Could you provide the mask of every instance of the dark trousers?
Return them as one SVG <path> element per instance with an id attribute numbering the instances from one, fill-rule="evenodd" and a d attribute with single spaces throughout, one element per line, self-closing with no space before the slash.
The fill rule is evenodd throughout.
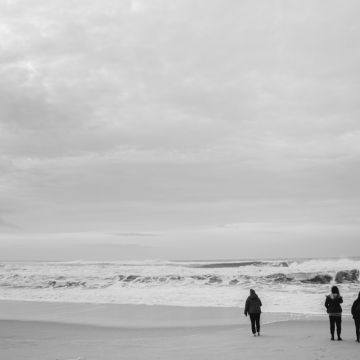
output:
<path id="1" fill-rule="evenodd" d="M 360 335 L 360 318 L 356 318 L 354 319 L 356 331 L 356 335 L 358 342 L 360 339 L 359 340 Z"/>
<path id="2" fill-rule="evenodd" d="M 331 316 L 330 314 L 329 318 L 330 322 L 330 331 L 332 339 L 334 336 L 335 330 L 335 326 L 336 324 L 337 336 L 340 337 L 341 335 L 341 320 L 342 322 L 341 316 Z"/>
<path id="3" fill-rule="evenodd" d="M 256 332 L 260 332 L 260 313 L 251 313 L 250 316 L 252 332 L 254 335 Z"/>

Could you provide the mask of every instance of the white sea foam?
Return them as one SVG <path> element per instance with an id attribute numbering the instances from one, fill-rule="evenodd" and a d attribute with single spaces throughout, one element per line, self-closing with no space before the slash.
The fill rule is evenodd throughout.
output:
<path id="1" fill-rule="evenodd" d="M 343 271 L 350 277 L 338 279 L 344 299 L 344 312 L 349 314 L 350 306 L 360 289 L 359 283 L 356 279 L 360 266 L 360 259 L 311 259 L 313 260 L 276 261 L 180 262 L 163 261 L 129 262 L 65 262 L 41 263 L 37 262 L 25 263 L 0 263 L 0 299 L 15 300 L 103 303 L 194 306 L 242 306 L 250 288 L 255 288 L 261 297 L 264 311 L 273 312 L 310 313 L 324 313 L 324 299 L 339 272 Z"/>

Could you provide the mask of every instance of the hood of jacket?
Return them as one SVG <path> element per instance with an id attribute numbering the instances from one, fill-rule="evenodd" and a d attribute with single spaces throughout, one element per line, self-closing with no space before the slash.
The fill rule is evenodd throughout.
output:
<path id="1" fill-rule="evenodd" d="M 342 297 L 338 294 L 333 294 L 333 293 L 327 296 L 331 299 L 341 298 Z"/>

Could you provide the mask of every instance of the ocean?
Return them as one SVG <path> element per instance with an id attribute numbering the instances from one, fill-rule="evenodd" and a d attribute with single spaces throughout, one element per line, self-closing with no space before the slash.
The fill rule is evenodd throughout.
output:
<path id="1" fill-rule="evenodd" d="M 243 307 L 250 288 L 255 289 L 263 303 L 263 311 L 267 312 L 305 314 L 325 314 L 324 301 L 332 285 L 337 284 L 344 299 L 343 309 L 345 314 L 349 314 L 351 306 L 360 290 L 359 276 L 360 258 L 349 258 L 345 259 L 303 259 L 224 261 L 130 261 L 108 262 L 81 261 L 65 262 L 0 262 L 0 300 L 15 300 L 38 301 L 97 303 L 193 306 Z"/>

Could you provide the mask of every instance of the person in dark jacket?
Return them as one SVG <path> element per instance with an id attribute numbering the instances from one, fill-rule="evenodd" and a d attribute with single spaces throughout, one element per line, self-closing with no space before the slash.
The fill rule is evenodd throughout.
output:
<path id="1" fill-rule="evenodd" d="M 256 331 L 259 337 L 260 335 L 260 322 L 261 308 L 262 304 L 260 299 L 256 293 L 254 289 L 250 289 L 250 294 L 246 301 L 245 306 L 244 312 L 245 316 L 250 315 L 250 316 L 252 332 L 256 337 Z"/>
<path id="2" fill-rule="evenodd" d="M 331 340 L 334 340 L 335 326 L 336 326 L 338 340 L 340 341 L 342 340 L 341 335 L 341 327 L 342 313 L 342 309 L 340 304 L 344 302 L 340 295 L 339 290 L 337 286 L 333 286 L 331 290 L 331 294 L 327 296 L 325 302 L 325 306 L 329 315 L 330 325 Z"/>
<path id="3" fill-rule="evenodd" d="M 359 338 L 360 332 L 360 293 L 359 291 L 358 297 L 354 302 L 351 309 L 351 313 L 353 317 L 355 323 L 356 333 L 356 341 L 359 342 L 360 342 Z"/>

